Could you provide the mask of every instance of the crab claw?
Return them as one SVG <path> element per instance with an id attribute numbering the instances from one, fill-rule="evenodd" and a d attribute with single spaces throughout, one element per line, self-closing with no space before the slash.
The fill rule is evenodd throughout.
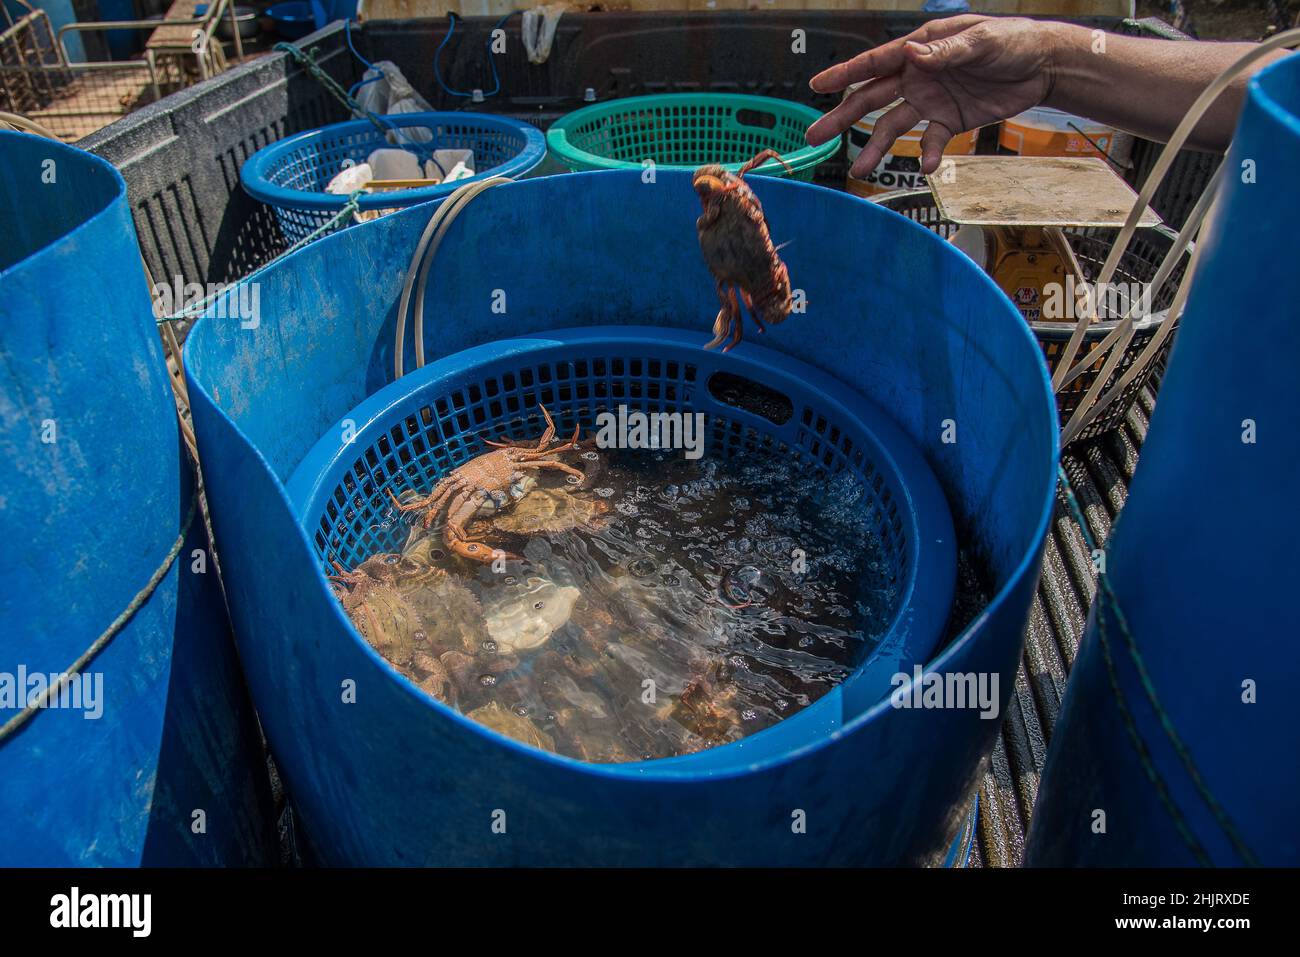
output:
<path id="1" fill-rule="evenodd" d="M 728 190 L 727 184 L 719 176 L 702 172 L 696 174 L 693 180 L 693 186 L 698 195 L 705 198 L 714 193 Z"/>

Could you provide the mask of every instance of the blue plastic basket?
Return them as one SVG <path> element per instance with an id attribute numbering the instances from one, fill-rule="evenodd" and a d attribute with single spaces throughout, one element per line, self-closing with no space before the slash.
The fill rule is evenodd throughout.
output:
<path id="1" fill-rule="evenodd" d="M 346 206 L 347 196 L 324 192 L 328 182 L 344 168 L 345 161 L 363 163 L 374 149 L 395 146 L 367 118 L 330 125 L 270 144 L 251 156 L 241 167 L 241 181 L 248 194 L 274 208 L 285 239 L 290 243 L 303 240 Z M 386 116 L 381 119 L 395 129 L 425 128 L 434 134 L 431 142 L 402 144 L 424 160 L 435 149 L 473 149 L 476 176 L 443 185 L 382 192 L 360 198 L 360 210 L 399 209 L 442 198 L 466 182 L 493 176 L 518 177 L 536 168 L 547 154 L 543 133 L 523 122 L 484 114 L 452 112 L 428 112 Z"/>
<path id="2" fill-rule="evenodd" d="M 774 351 L 750 345 L 741 355 L 702 351 L 699 333 L 636 327 L 600 327 L 549 332 L 544 338 L 506 340 L 466 350 L 425 366 L 380 390 L 343 418 L 355 428 L 331 427 L 295 471 L 286 488 L 325 573 L 335 561 L 350 569 L 375 553 L 401 551 L 408 528 L 391 520 L 391 498 L 407 489 L 426 490 L 450 470 L 491 449 L 482 441 L 534 439 L 545 428 L 538 403 L 552 411 L 560 433 L 592 429 L 599 413 L 618 410 L 705 414 L 705 458 L 717 460 L 750 453 L 776 454 L 797 460 L 808 483 L 822 484 L 848 473 L 861 493 L 856 506 L 879 542 L 879 568 L 892 600 L 882 615 L 890 627 L 878 636 L 877 652 L 888 667 L 874 667 L 871 657 L 841 687 L 805 711 L 738 744 L 673 761 L 703 763 L 714 769 L 729 764 L 728 750 L 742 766 L 787 744 L 801 726 L 826 724 L 821 711 L 855 712 L 886 695 L 899 658 L 921 661 L 937 648 L 954 595 L 956 554 L 951 514 L 938 482 L 914 444 L 876 405 L 810 366 Z"/>

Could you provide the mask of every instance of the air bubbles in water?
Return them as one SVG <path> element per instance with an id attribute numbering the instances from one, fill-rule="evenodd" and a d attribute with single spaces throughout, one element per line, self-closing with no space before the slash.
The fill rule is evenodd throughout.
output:
<path id="1" fill-rule="evenodd" d="M 766 606 L 778 592 L 779 584 L 771 574 L 753 565 L 744 565 L 727 570 L 723 575 L 721 585 L 722 594 L 729 604 L 737 606 Z"/>
<path id="2" fill-rule="evenodd" d="M 681 755 L 750 735 L 801 710 L 837 684 L 869 653 L 893 605 L 895 589 L 870 567 L 881 551 L 869 530 L 874 520 L 855 485 L 820 481 L 788 459 L 757 451 L 728 459 L 687 460 L 675 455 L 584 449 L 564 461 L 582 468 L 590 479 L 577 487 L 555 472 L 538 474 L 537 485 L 585 500 L 600 521 L 587 526 L 494 537 L 491 517 L 476 523 L 491 546 L 525 556 L 502 569 L 462 567 L 457 573 L 467 592 L 460 606 L 414 635 L 420 650 L 441 660 L 456 688 L 456 704 L 465 714 L 490 705 L 521 728 L 530 723 L 559 753 L 599 763 Z M 505 638 L 500 627 L 550 628 L 540 643 L 529 646 Z M 394 531 L 422 530 L 415 512 L 402 515 Z M 808 574 L 802 579 L 793 565 L 795 549 L 806 551 Z M 641 704 L 645 680 L 653 679 L 657 697 L 652 707 Z M 447 559 L 445 546 L 430 553 L 447 570 L 464 563 Z M 491 617 L 494 630 L 480 629 L 473 616 Z M 527 494 L 504 506 L 520 510 Z"/>

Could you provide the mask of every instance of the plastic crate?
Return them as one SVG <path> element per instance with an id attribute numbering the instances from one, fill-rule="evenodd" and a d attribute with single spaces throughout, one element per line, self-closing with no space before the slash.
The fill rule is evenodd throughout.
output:
<path id="1" fill-rule="evenodd" d="M 1149 283 L 1177 236 L 1165 226 L 1138 231 L 1131 240 L 1113 278 L 1113 283 Z M 1190 255 L 1186 252 L 1159 293 L 1153 299 L 1151 316 L 1134 322 L 1132 338 L 1106 384 L 1107 389 L 1134 364 L 1167 317 L 1168 311 Z M 1079 443 L 1119 428 L 1158 366 L 1164 364 L 1177 329 L 1176 324 L 1158 353 L 1103 412 L 1073 440 Z M 879 194 L 870 200 L 906 216 L 946 238 L 956 231 L 958 225 L 942 218 L 930 189 Z M 1095 278 L 1108 255 L 1118 230 L 1077 226 L 1063 230 L 1088 280 Z M 1073 322 L 1029 322 L 1053 374 L 1074 328 Z M 1055 395 L 1060 421 L 1063 428 L 1095 382 L 1103 364 L 1101 358 Z M 1084 359 L 1118 324 L 1118 320 L 1093 322 L 1087 329 L 1074 362 Z"/>

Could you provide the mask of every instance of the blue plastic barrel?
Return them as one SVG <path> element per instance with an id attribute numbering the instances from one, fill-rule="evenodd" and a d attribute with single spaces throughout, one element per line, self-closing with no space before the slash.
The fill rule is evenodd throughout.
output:
<path id="1" fill-rule="evenodd" d="M 354 632 L 322 575 L 318 552 L 298 522 L 286 485 L 327 430 L 390 382 L 396 306 L 405 269 L 430 212 L 422 206 L 327 237 L 255 274 L 264 320 L 254 331 L 211 315 L 199 321 L 186 346 L 186 365 L 218 539 L 223 543 L 237 639 L 259 713 L 315 850 L 325 862 L 357 864 L 875 864 L 952 860 L 969 848 L 968 814 L 976 781 L 1000 724 L 971 709 L 904 709 L 843 694 L 823 724 L 785 722 L 713 753 L 631 765 L 587 764 L 519 745 L 431 700 L 381 662 Z M 941 239 L 898 215 L 842 193 L 768 178 L 754 183 L 768 216 L 809 310 L 770 330 L 761 343 L 866 398 L 906 436 L 941 483 L 960 535 L 989 573 L 994 597 L 982 615 L 944 649 L 927 651 L 930 670 L 999 676 L 999 707 L 1009 701 L 1053 494 L 1057 429 L 1041 353 L 1019 316 L 986 276 Z M 718 308 L 712 279 L 700 257 L 694 226 L 700 209 L 687 172 L 663 172 L 649 185 L 635 170 L 522 180 L 481 193 L 448 230 L 431 278 L 425 349 L 434 360 L 512 336 L 544 341 L 553 330 L 643 327 L 688 330 L 703 344 Z M 744 343 L 731 355 L 739 362 L 760 350 Z"/>
<path id="2" fill-rule="evenodd" d="M 1025 855 L 1035 865 L 1171 866 L 1264 864 L 1300 865 L 1300 645 L 1294 640 L 1300 518 L 1293 495 L 1300 464 L 1300 419 L 1293 390 L 1300 335 L 1294 292 L 1296 223 L 1300 221 L 1300 56 L 1292 55 L 1252 79 L 1220 194 L 1136 475 L 1108 549 L 1106 573 L 1115 597 L 1096 600 L 1049 751 Z"/>
<path id="3" fill-rule="evenodd" d="M 109 163 L 76 149 L 26 134 L 0 132 L 0 219 L 7 233 L 0 251 L 0 606 L 0 726 L 6 726 L 32 703 L 42 675 L 64 673 L 130 605 L 164 564 L 167 573 L 61 698 L 0 736 L 0 865 L 114 865 L 258 864 L 274 860 L 268 789 L 254 718 L 239 670 L 201 514 L 196 515 L 174 561 L 166 564 L 190 512 L 196 489 L 182 445 L 123 180 Z"/>

